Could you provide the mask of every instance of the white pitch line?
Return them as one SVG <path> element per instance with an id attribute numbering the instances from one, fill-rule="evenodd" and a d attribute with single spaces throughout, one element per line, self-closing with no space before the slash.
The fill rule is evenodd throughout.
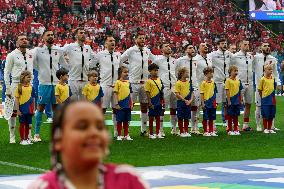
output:
<path id="1" fill-rule="evenodd" d="M 45 172 L 49 170 L 47 170 L 35 167 L 28 166 L 26 165 L 22 165 L 14 163 L 7 162 L 1 161 L 0 160 L 0 165 L 6 165 L 8 166 L 20 168 L 34 171 L 38 171 Z"/>

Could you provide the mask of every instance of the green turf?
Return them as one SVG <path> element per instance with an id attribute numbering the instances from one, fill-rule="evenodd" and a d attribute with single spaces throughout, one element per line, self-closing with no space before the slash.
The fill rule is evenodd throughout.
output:
<path id="1" fill-rule="evenodd" d="M 152 140 L 145 138 L 139 136 L 140 127 L 130 127 L 130 133 L 135 141 L 112 141 L 110 148 L 111 153 L 106 161 L 117 163 L 127 163 L 136 166 L 152 166 L 196 163 L 241 160 L 263 159 L 270 158 L 279 158 L 284 157 L 284 145 L 283 141 L 284 135 L 284 122 L 283 118 L 284 112 L 284 97 L 277 97 L 277 113 L 276 126 L 282 130 L 274 135 L 271 134 L 267 135 L 258 132 L 244 133 L 240 136 L 227 136 L 223 127 L 219 131 L 219 137 L 212 137 L 194 136 L 190 138 L 181 138 L 170 135 L 170 128 L 165 129 L 167 135 L 165 139 L 156 140 Z M 38 171 L 2 165 L 1 162 L 9 162 L 44 169 L 49 169 L 50 165 L 49 144 L 49 124 L 44 124 L 41 128 L 41 135 L 43 142 L 27 146 L 22 146 L 18 144 L 9 144 L 9 134 L 7 122 L 0 118 L 0 175 L 15 174 L 40 173 Z M 254 113 L 254 108 L 253 106 L 251 118 L 252 126 L 255 130 Z M 135 115 L 132 120 L 139 120 L 139 115 Z M 111 115 L 107 115 L 105 119 L 111 119 Z M 167 114 L 165 121 L 170 120 Z M 17 131 L 17 138 L 19 142 L 19 135 Z M 109 127 L 111 134 L 113 128 Z M 217 120 L 220 122 L 220 115 Z M 242 124 L 242 119 L 239 120 Z"/>

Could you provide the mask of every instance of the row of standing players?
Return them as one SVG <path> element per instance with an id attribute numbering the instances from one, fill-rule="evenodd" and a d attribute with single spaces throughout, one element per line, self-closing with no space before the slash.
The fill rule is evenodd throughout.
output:
<path id="1" fill-rule="evenodd" d="M 226 104 L 226 98 L 225 81 L 228 76 L 230 66 L 235 65 L 239 71 L 238 77 L 243 84 L 243 88 L 239 93 L 244 97 L 245 107 L 243 130 L 250 130 L 249 123 L 249 114 L 254 92 L 253 87 L 253 70 L 257 87 L 264 72 L 264 66 L 268 64 L 272 66 L 272 75 L 278 86 L 280 85 L 279 77 L 276 66 L 278 61 L 270 54 L 270 48 L 268 43 L 263 43 L 261 46 L 262 53 L 253 56 L 249 54 L 249 41 L 243 40 L 240 44 L 240 51 L 235 54 L 231 54 L 227 49 L 227 44 L 226 40 L 222 39 L 218 41 L 218 50 L 208 53 L 208 48 L 205 42 L 199 45 L 199 54 L 196 55 L 194 46 L 189 44 L 184 47 L 185 52 L 185 56 L 178 59 L 171 57 L 172 51 L 169 43 L 162 43 L 161 48 L 163 55 L 155 56 L 151 52 L 145 45 L 145 34 L 138 32 L 135 37 L 135 41 L 136 45 L 126 50 L 122 55 L 115 51 L 115 39 L 111 36 L 106 36 L 105 43 L 106 50 L 94 54 L 90 46 L 84 44 L 85 38 L 85 32 L 81 27 L 75 30 L 76 42 L 67 45 L 62 48 L 57 47 L 53 45 L 54 36 L 52 31 L 44 31 L 43 38 L 45 45 L 42 47 L 38 47 L 31 51 L 26 49 L 28 41 L 25 35 L 18 36 L 17 41 L 17 48 L 7 56 L 6 64 L 4 72 L 4 79 L 7 87 L 6 96 L 13 96 L 16 88 L 20 82 L 20 76 L 23 70 L 27 70 L 31 72 L 33 68 L 37 70 L 39 75 L 38 104 L 35 116 L 35 131 L 34 142 L 41 141 L 39 134 L 42 120 L 42 116 L 45 105 L 51 103 L 54 109 L 56 107 L 55 86 L 60 81 L 56 77 L 56 73 L 60 67 L 66 67 L 69 71 L 68 84 L 72 93 L 72 98 L 77 99 L 82 99 L 83 95 L 82 91 L 88 80 L 88 73 L 93 68 L 98 68 L 100 79 L 100 86 L 104 95 L 101 106 L 104 112 L 111 104 L 113 109 L 114 135 L 121 131 L 122 124 L 125 129 L 126 121 L 121 121 L 120 117 L 127 118 L 129 113 L 122 112 L 120 101 L 124 102 L 125 94 L 119 95 L 115 87 L 115 83 L 124 84 L 128 82 L 119 82 L 118 77 L 118 73 L 119 67 L 126 66 L 129 73 L 129 81 L 132 91 L 131 98 L 134 102 L 139 101 L 141 109 L 141 135 L 146 135 L 146 127 L 148 119 L 147 111 L 151 115 L 153 107 L 152 99 L 157 99 L 157 94 L 163 92 L 163 96 L 165 101 L 165 106 L 170 108 L 170 115 L 173 133 L 177 133 L 176 129 L 177 117 L 179 117 L 178 105 L 186 103 L 187 105 L 191 104 L 191 115 L 192 133 L 199 133 L 198 128 L 198 122 L 199 112 L 202 106 L 200 91 L 200 84 L 204 81 L 203 68 L 214 66 L 214 72 L 213 77 L 218 95 L 216 95 L 216 104 Z M 189 77 L 189 88 L 192 88 L 192 103 L 184 102 L 184 96 L 176 94 L 175 88 L 179 82 L 176 77 L 182 68 L 187 68 Z M 159 85 L 153 78 L 149 80 L 148 65 L 150 60 L 158 66 L 159 68 L 157 73 L 163 83 L 163 90 Z M 159 116 L 149 116 L 150 138 L 155 138 L 151 130 L 153 119 L 155 117 L 156 121 L 160 122 L 161 129 L 156 130 L 157 137 L 163 137 L 163 111 L 161 111 Z M 257 91 L 256 96 L 256 117 L 257 129 L 261 130 L 260 124 L 261 114 L 261 97 Z M 15 142 L 14 134 L 16 113 L 9 120 L 10 140 L 11 144 Z M 230 130 L 231 117 L 229 116 L 230 108 L 224 105 L 224 112 L 228 112 L 225 116 L 228 121 L 228 127 Z M 99 92 L 92 92 L 92 96 L 97 96 Z M 131 139 L 126 132 L 125 139 Z M 118 136 L 119 141 L 124 137 Z M 185 119 L 185 126 L 189 124 Z M 12 74 L 12 81 L 9 79 Z M 263 126 L 266 128 L 266 121 Z M 207 123 L 211 126 L 211 121 Z M 28 125 L 28 123 L 23 123 L 23 125 Z"/>

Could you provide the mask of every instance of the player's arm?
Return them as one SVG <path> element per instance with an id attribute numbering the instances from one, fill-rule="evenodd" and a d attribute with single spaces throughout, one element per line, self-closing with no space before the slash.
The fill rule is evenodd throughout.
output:
<path id="1" fill-rule="evenodd" d="M 118 92 L 120 87 L 118 82 L 116 82 L 114 87 L 113 94 L 113 96 L 116 110 L 117 109 L 121 109 L 121 108 L 118 103 L 119 101 L 118 96 Z"/>
<path id="2" fill-rule="evenodd" d="M 4 71 L 4 80 L 6 87 L 6 95 L 10 98 L 11 98 L 11 94 L 12 94 L 10 83 L 11 83 L 10 76 L 10 75 L 12 71 L 12 69 L 14 65 L 13 57 L 10 55 L 12 54 L 8 54 L 8 55 L 6 59 Z"/>
<path id="3" fill-rule="evenodd" d="M 280 90 L 281 88 L 281 83 L 278 70 L 277 67 L 277 59 L 276 62 L 274 66 L 273 67 L 273 75 L 275 78 L 275 80 L 277 84 L 277 90 Z"/>
<path id="4" fill-rule="evenodd" d="M 16 87 L 16 89 L 14 93 L 15 97 L 15 106 L 17 113 L 17 115 L 20 115 L 18 116 L 22 115 L 19 108 L 20 103 L 19 100 L 20 102 L 19 98 L 20 100 L 20 95 L 18 91 L 18 87 Z"/>
<path id="5" fill-rule="evenodd" d="M 129 58 L 131 51 L 131 49 L 127 49 L 121 56 L 120 61 L 121 64 L 125 64 L 125 63 Z"/>
<path id="6" fill-rule="evenodd" d="M 258 92 L 261 98 L 262 98 L 263 84 L 263 79 L 261 79 L 259 85 L 257 89 L 258 89 Z"/>

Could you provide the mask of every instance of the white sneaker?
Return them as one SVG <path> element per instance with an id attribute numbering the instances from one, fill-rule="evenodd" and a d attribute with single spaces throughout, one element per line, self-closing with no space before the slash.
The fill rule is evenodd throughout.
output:
<path id="1" fill-rule="evenodd" d="M 164 137 L 165 137 L 165 134 L 162 128 L 160 131 L 161 136 Z"/>
<path id="2" fill-rule="evenodd" d="M 162 134 L 163 133 L 159 133 L 156 137 L 162 139 L 164 138 Z"/>
<path id="3" fill-rule="evenodd" d="M 206 132 L 202 135 L 207 137 L 210 136 L 211 136 L 211 134 L 207 132 Z"/>
<path id="4" fill-rule="evenodd" d="M 214 137 L 218 136 L 215 132 L 213 132 L 211 133 L 209 134 Z"/>
<path id="5" fill-rule="evenodd" d="M 268 129 L 266 129 L 263 131 L 265 134 L 269 134 L 270 133 Z"/>
<path id="6" fill-rule="evenodd" d="M 234 135 L 241 135 L 239 131 L 234 131 Z"/>
<path id="7" fill-rule="evenodd" d="M 149 138 L 152 139 L 156 139 L 156 135 L 154 133 L 153 135 L 149 135 Z"/>
<path id="8" fill-rule="evenodd" d="M 27 141 L 28 145 L 29 145 L 33 144 L 30 139 L 27 139 Z"/>
<path id="9" fill-rule="evenodd" d="M 275 127 L 274 126 L 273 130 L 278 131 L 280 131 L 280 129 Z"/>
<path id="10" fill-rule="evenodd" d="M 46 122 L 51 123 L 53 122 L 53 118 L 48 118 L 46 121 Z"/>
<path id="11" fill-rule="evenodd" d="M 132 141 L 133 140 L 128 134 L 127 136 L 123 138 L 126 140 Z"/>
<path id="12" fill-rule="evenodd" d="M 23 140 L 19 143 L 22 145 L 29 145 L 26 140 Z"/>
<path id="13" fill-rule="evenodd" d="M 184 138 L 182 137 L 188 137 L 184 134 L 186 133 L 182 133 L 181 132 L 180 137 Z"/>
<path id="14" fill-rule="evenodd" d="M 276 132 L 273 130 L 269 130 L 269 133 L 275 134 Z"/>
<path id="15" fill-rule="evenodd" d="M 186 138 L 187 137 L 191 137 L 192 136 L 188 133 L 185 133 Z"/>
<path id="16" fill-rule="evenodd" d="M 117 136 L 117 140 L 116 138 L 117 141 L 122 141 L 123 137 L 121 136 Z"/>
<path id="17" fill-rule="evenodd" d="M 262 130 L 261 125 L 257 125 L 257 131 L 261 132 Z"/>
<path id="18" fill-rule="evenodd" d="M 232 131 L 230 131 L 229 130 L 228 135 L 234 135 L 236 134 Z"/>
<path id="19" fill-rule="evenodd" d="M 41 142 L 42 141 L 40 137 L 38 136 L 40 135 L 35 135 L 33 140 L 36 144 L 36 142 Z"/>
<path id="20" fill-rule="evenodd" d="M 176 130 L 172 129 L 171 132 L 172 135 L 177 135 L 177 134 Z"/>
<path id="21" fill-rule="evenodd" d="M 11 139 L 10 137 L 10 144 L 15 144 L 16 143 L 15 138 L 16 137 L 12 137 Z"/>

